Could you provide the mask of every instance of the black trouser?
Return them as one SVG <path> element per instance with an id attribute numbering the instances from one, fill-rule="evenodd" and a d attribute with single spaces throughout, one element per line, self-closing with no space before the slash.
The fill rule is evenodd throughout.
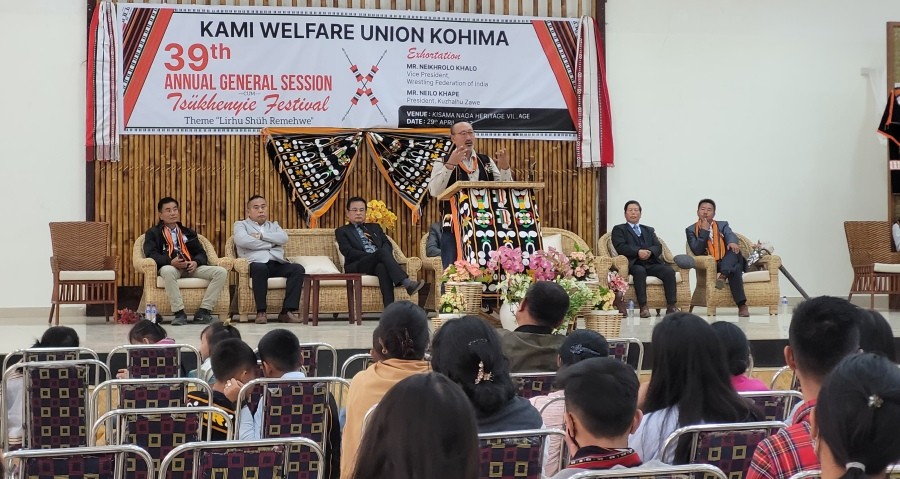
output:
<path id="1" fill-rule="evenodd" d="M 733 299 L 738 306 L 743 306 L 746 302 L 746 297 L 744 292 L 742 275 L 746 261 L 742 255 L 735 253 L 728 249 L 725 255 L 717 264 L 717 269 L 723 276 L 727 278 Z"/>
<path id="2" fill-rule="evenodd" d="M 445 269 L 457 260 L 457 246 L 455 237 L 452 229 L 444 229 L 442 233 L 442 239 L 440 243 L 442 266 Z"/>
<path id="3" fill-rule="evenodd" d="M 386 249 L 378 249 L 373 253 L 367 254 L 355 263 L 346 266 L 346 272 L 351 273 L 358 273 L 378 276 L 384 306 L 386 306 L 394 302 L 394 287 L 399 284 L 408 277 L 406 271 L 398 264 L 390 250 Z"/>
<path id="4" fill-rule="evenodd" d="M 300 297 L 305 273 L 305 269 L 302 265 L 293 263 L 282 263 L 271 260 L 266 263 L 250 263 L 249 270 L 257 312 L 267 311 L 267 282 L 270 277 L 286 277 L 285 295 L 281 312 L 299 310 Z"/>
<path id="5" fill-rule="evenodd" d="M 672 306 L 676 304 L 676 283 L 675 272 L 669 264 L 657 263 L 648 263 L 637 261 L 629 268 L 629 272 L 632 276 L 635 293 L 639 306 L 644 307 L 647 302 L 647 286 L 646 281 L 648 276 L 653 276 L 659 278 L 663 283 L 667 305 Z"/>

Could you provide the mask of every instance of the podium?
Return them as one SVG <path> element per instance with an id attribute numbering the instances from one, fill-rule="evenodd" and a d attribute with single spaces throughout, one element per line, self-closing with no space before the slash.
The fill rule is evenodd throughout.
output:
<path id="1" fill-rule="evenodd" d="M 452 219 L 453 233 L 457 243 L 457 259 L 463 259 L 484 268 L 490 259 L 489 252 L 507 245 L 513 248 L 522 248 L 523 262 L 527 267 L 529 255 L 542 248 L 540 217 L 534 193 L 544 188 L 545 184 L 538 182 L 495 182 L 464 181 L 454 183 L 438 197 L 438 201 L 449 202 Z M 492 282 L 485 287 L 483 297 L 498 297 L 496 285 L 502 278 L 495 274 Z"/>

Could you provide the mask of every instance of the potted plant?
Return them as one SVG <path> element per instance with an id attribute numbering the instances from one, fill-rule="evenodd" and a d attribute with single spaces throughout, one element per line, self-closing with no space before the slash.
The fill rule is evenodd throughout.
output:
<path id="1" fill-rule="evenodd" d="M 622 317 L 616 309 L 616 301 L 617 293 L 610 288 L 600 287 L 594 294 L 592 301 L 592 309 L 590 313 L 585 316 L 585 327 L 595 331 L 603 335 L 607 338 L 620 337 Z"/>
<path id="2" fill-rule="evenodd" d="M 555 281 L 558 284 L 565 290 L 569 297 L 570 302 L 563 321 L 561 325 L 553 332 L 556 334 L 566 334 L 578 315 L 579 311 L 585 307 L 593 304 L 595 291 L 583 282 L 570 277 L 571 278 L 560 278 Z"/>
<path id="3" fill-rule="evenodd" d="M 490 278 L 491 273 L 486 269 L 464 260 L 458 260 L 445 269 L 442 278 L 446 288 L 451 287 L 457 290 L 459 294 L 463 295 L 466 300 L 466 305 L 463 312 L 475 314 L 482 304 L 483 281 Z"/>
<path id="4" fill-rule="evenodd" d="M 434 330 L 437 330 L 445 321 L 466 315 L 467 303 L 466 297 L 454 287 L 450 287 L 440 298 L 440 304 L 438 313 L 438 317 L 432 320 Z"/>

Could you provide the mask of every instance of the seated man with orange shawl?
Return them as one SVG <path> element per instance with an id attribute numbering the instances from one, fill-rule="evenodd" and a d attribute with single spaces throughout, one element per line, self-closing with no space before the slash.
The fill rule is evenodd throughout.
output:
<path id="1" fill-rule="evenodd" d="M 718 275 L 715 287 L 722 290 L 727 280 L 734 300 L 739 309 L 738 316 L 743 317 L 749 317 L 749 310 L 746 304 L 746 298 L 743 286 L 743 277 L 746 261 L 741 252 L 738 237 L 734 234 L 726 221 L 714 221 L 716 206 L 714 201 L 710 199 L 702 199 L 698 204 L 698 221 L 686 228 L 687 242 L 692 252 L 696 255 L 710 255 L 716 259 Z"/>

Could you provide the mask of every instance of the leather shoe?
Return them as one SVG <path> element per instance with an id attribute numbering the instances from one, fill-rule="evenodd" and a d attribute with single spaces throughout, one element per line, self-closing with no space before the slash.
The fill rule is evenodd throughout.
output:
<path id="1" fill-rule="evenodd" d="M 412 295 L 416 293 L 423 288 L 425 284 L 425 280 L 420 280 L 406 286 L 406 290 L 409 295 Z"/>
<path id="2" fill-rule="evenodd" d="M 738 316 L 741 317 L 749 317 L 750 315 L 748 306 L 744 305 L 740 305 L 738 309 Z"/>
<path id="3" fill-rule="evenodd" d="M 680 311 L 680 309 L 675 306 L 668 306 L 666 310 L 666 315 Z"/>
<path id="4" fill-rule="evenodd" d="M 267 322 L 267 317 L 266 312 L 258 312 L 256 318 L 254 322 L 257 324 L 266 324 Z"/>
<path id="5" fill-rule="evenodd" d="M 649 308 L 646 306 L 641 306 L 639 316 L 640 314 L 640 318 L 649 318 L 650 316 Z"/>
<path id="6" fill-rule="evenodd" d="M 285 311 L 287 312 L 280 313 L 278 317 L 278 321 L 284 323 L 299 323 L 302 321 L 296 313 L 289 311 Z"/>

